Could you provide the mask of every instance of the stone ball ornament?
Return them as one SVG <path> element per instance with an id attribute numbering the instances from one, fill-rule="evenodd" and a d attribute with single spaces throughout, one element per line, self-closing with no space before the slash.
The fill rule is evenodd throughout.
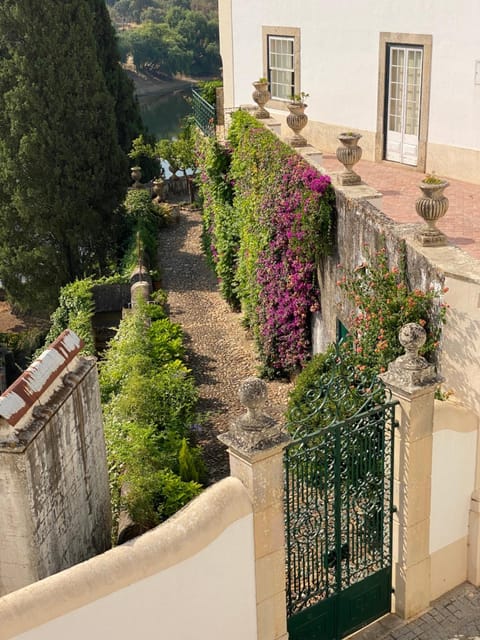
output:
<path id="1" fill-rule="evenodd" d="M 399 341 L 407 353 L 417 354 L 419 350 L 426 342 L 426 331 L 421 325 L 413 322 L 403 325 L 399 332 Z"/>
<path id="2" fill-rule="evenodd" d="M 244 429 L 261 430 L 267 424 L 271 424 L 271 419 L 263 413 L 263 409 L 267 400 L 268 390 L 266 383 L 261 379 L 254 377 L 249 377 L 240 384 L 238 395 L 241 403 L 248 410 L 240 419 L 241 424 Z"/>

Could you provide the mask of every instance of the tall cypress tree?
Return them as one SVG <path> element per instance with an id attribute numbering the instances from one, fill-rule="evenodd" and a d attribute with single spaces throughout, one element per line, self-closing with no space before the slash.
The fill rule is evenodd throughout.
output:
<path id="1" fill-rule="evenodd" d="M 121 66 L 116 34 L 113 26 L 104 0 L 89 0 L 94 14 L 95 37 L 97 45 L 98 58 L 103 72 L 108 90 L 114 99 L 118 141 L 125 153 L 128 153 L 131 149 L 133 139 L 144 133 L 139 107 L 135 94 L 133 82 Z"/>
<path id="2" fill-rule="evenodd" d="M 55 305 L 59 288 L 67 282 L 88 273 L 102 273 L 116 245 L 117 209 L 124 197 L 128 180 L 126 157 L 119 144 L 116 128 L 114 99 L 108 90 L 98 57 L 94 31 L 94 15 L 86 0 L 2 0 L 0 7 L 0 276 L 11 299 L 22 308 L 48 311 Z"/>

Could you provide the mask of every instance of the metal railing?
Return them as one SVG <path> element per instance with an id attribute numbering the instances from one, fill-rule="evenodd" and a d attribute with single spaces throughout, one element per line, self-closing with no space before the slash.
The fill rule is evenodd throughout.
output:
<path id="1" fill-rule="evenodd" d="M 197 125 L 206 136 L 215 136 L 216 120 L 216 107 L 205 100 L 196 90 L 192 89 L 192 99 L 193 115 Z"/>

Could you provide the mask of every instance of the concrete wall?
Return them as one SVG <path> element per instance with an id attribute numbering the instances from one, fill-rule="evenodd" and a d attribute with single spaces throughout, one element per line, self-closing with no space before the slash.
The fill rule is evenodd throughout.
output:
<path id="1" fill-rule="evenodd" d="M 379 116 L 383 115 L 383 105 L 378 102 L 379 87 L 385 80 L 379 80 L 380 33 L 420 34 L 432 36 L 432 51 L 429 107 L 425 109 L 428 122 L 428 143 L 426 151 L 426 166 L 419 168 L 478 183 L 480 179 L 480 129 L 476 125 L 480 103 L 480 84 L 475 84 L 475 61 L 480 59 L 477 26 L 480 22 L 480 4 L 466 0 L 453 4 L 444 0 L 419 3 L 415 0 L 406 0 L 395 5 L 378 0 L 366 0 L 360 3 L 343 0 L 326 5 L 315 0 L 304 0 L 300 5 L 284 0 L 219 0 L 220 9 L 221 47 L 225 88 L 225 107 L 231 107 L 252 102 L 252 82 L 264 74 L 262 40 L 262 26 L 298 27 L 301 35 L 301 89 L 309 94 L 307 112 L 311 121 L 304 132 L 311 143 L 325 151 L 333 151 L 338 145 L 336 137 L 340 131 L 354 129 L 363 133 L 362 145 L 365 159 L 374 159 Z"/>
<path id="2" fill-rule="evenodd" d="M 2 489 L 0 493 L 0 540 L 0 596 L 73 565 L 104 551 L 110 546 L 111 516 L 109 490 L 97 371 L 95 359 L 78 357 L 81 342 L 73 332 L 65 331 L 0 398 L 0 480 Z"/>
<path id="3" fill-rule="evenodd" d="M 15 638 L 26 640 L 83 640 L 87 637 L 124 639 L 161 637 L 182 640 L 205 638 L 216 640 L 252 640 L 256 639 L 256 617 L 253 524 L 252 508 L 246 490 L 238 479 L 228 478 L 210 488 L 167 522 L 139 537 L 102 555 L 0 599 L 0 640 Z"/>

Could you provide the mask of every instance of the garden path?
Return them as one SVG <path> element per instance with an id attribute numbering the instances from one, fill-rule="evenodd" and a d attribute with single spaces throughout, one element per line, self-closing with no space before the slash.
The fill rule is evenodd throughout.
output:
<path id="1" fill-rule="evenodd" d="M 216 278 L 206 261 L 201 248 L 201 216 L 199 211 L 183 208 L 179 221 L 161 230 L 158 254 L 162 288 L 167 292 L 170 318 L 181 325 L 186 336 L 187 362 L 194 375 L 200 394 L 199 411 L 202 417 L 198 429 L 198 441 L 204 449 L 210 482 L 214 482 L 229 474 L 226 448 L 217 439 L 217 435 L 228 430 L 230 422 L 244 412 L 238 400 L 238 388 L 243 379 L 258 374 L 259 363 L 255 355 L 253 340 L 248 337 L 241 323 L 241 314 L 232 312 L 219 293 Z M 286 406 L 288 394 L 292 387 L 291 383 L 275 381 L 268 383 L 268 396 L 267 413 L 281 421 Z"/>

